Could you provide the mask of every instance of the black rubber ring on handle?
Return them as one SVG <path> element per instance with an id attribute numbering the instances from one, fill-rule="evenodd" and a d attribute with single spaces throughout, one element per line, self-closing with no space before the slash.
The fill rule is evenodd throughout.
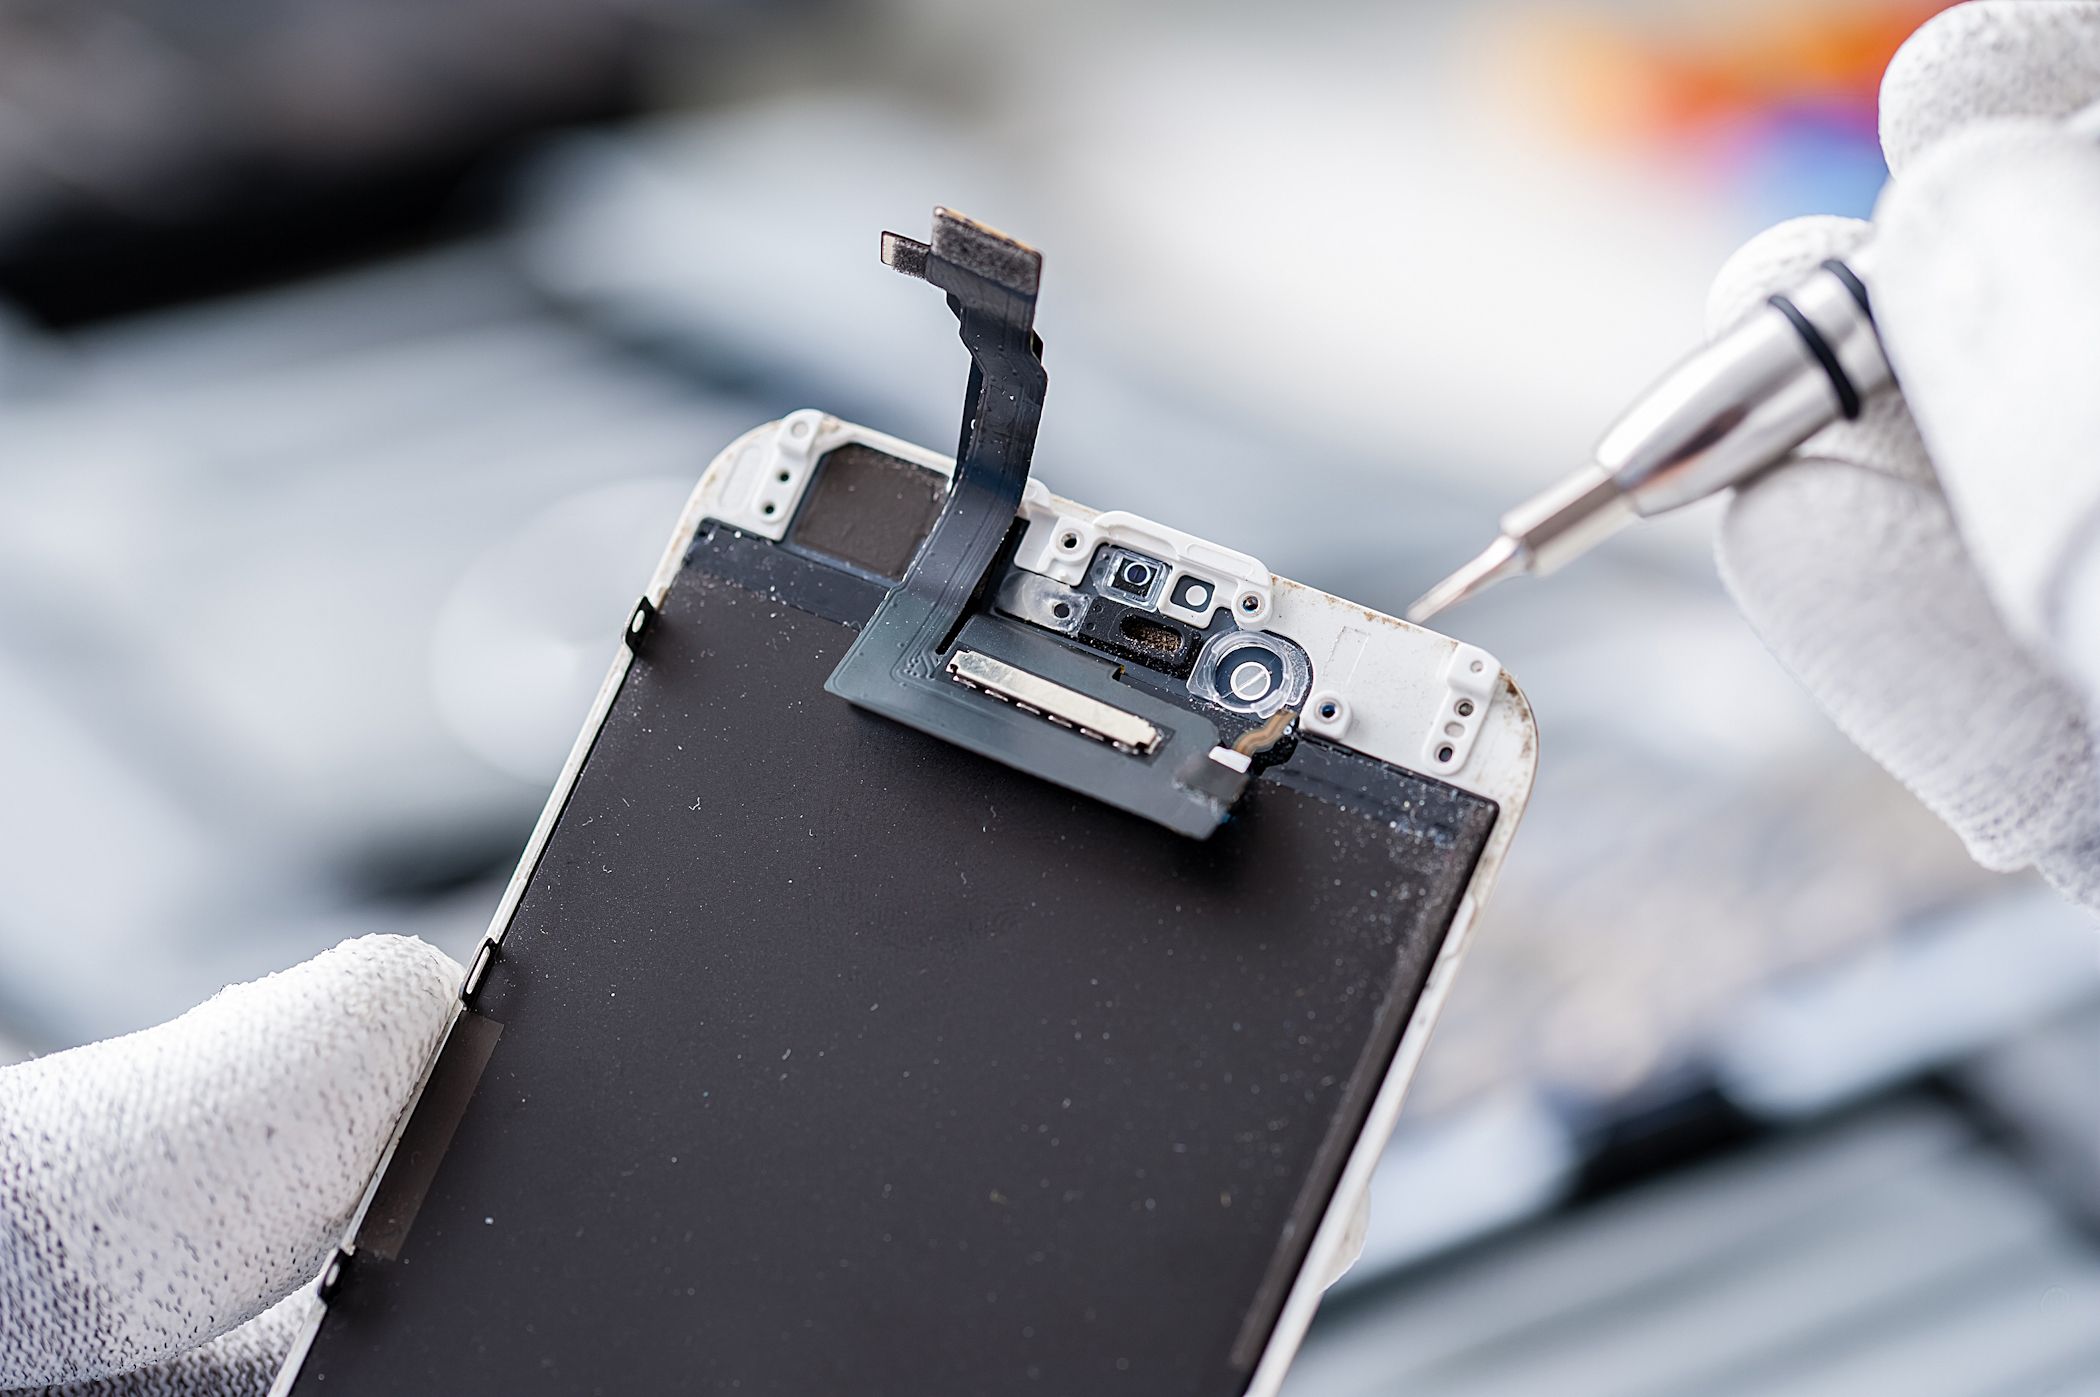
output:
<path id="1" fill-rule="evenodd" d="M 1838 280 L 1850 294 L 1871 323 L 1875 317 L 1868 289 L 1854 270 L 1841 260 L 1833 258 L 1824 260 L 1819 266 Z"/>
<path id="2" fill-rule="evenodd" d="M 1775 294 L 1768 298 L 1768 303 L 1788 319 L 1826 374 L 1837 396 L 1842 417 L 1848 421 L 1857 419 L 1861 409 L 1861 397 L 1828 344 L 1810 320 L 1784 295 Z"/>

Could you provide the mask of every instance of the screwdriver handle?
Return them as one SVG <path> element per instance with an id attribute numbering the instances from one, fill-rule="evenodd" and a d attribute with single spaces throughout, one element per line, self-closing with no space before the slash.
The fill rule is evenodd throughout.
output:
<path id="1" fill-rule="evenodd" d="M 1857 418 L 1871 399 L 1895 381 L 1876 328 L 1870 291 L 1876 250 L 1870 240 L 1841 259 L 1827 259 L 1802 282 L 1769 299 L 1736 327 L 1684 359 L 1629 408 L 1601 438 L 1588 465 L 1504 515 L 1494 545 L 1415 602 L 1409 618 L 1421 622 L 1507 576 L 1549 573 L 1642 517 L 1664 513 L 1740 484 L 1783 459 L 1827 425 Z M 2063 127 L 2073 135 L 2100 144 L 2100 100 L 2067 117 Z"/>
<path id="2" fill-rule="evenodd" d="M 1577 510 L 1592 522 L 1542 540 L 1534 571 L 1545 571 L 1610 530 L 1603 527 L 1681 507 L 1742 482 L 1773 465 L 1826 425 L 1856 418 L 1867 401 L 1894 381 L 1876 329 L 1870 294 L 1875 254 L 1871 240 L 1841 259 L 1826 260 L 1805 281 L 1775 296 L 1734 329 L 1679 363 L 1608 430 L 1593 453 L 1594 472 L 1582 472 L 1559 491 L 1564 501 L 1579 494 L 1575 480 L 1587 477 L 1601 499 L 1608 493 L 1594 475 L 1605 475 L 1624 497 L 1623 507 Z M 2100 100 L 2067 117 L 2063 127 L 2072 134 L 2100 144 Z M 1504 520 L 1534 530 L 1555 515 L 1544 496 Z"/>

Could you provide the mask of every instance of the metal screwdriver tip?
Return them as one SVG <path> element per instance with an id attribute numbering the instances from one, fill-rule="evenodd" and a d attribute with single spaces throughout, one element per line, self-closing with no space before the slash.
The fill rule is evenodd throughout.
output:
<path id="1" fill-rule="evenodd" d="M 1517 541 L 1505 535 L 1500 536 L 1479 555 L 1430 589 L 1407 609 L 1406 618 L 1412 623 L 1421 624 L 1452 606 L 1477 594 L 1495 583 L 1528 570 L 1524 553 Z"/>

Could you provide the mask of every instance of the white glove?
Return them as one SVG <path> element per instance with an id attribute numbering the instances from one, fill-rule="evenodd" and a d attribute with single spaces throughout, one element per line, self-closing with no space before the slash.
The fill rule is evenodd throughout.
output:
<path id="1" fill-rule="evenodd" d="M 2089 0 L 1981 0 L 1946 11 L 1918 29 L 1891 63 L 1881 90 L 1881 139 L 1893 178 L 1875 213 L 1874 313 L 1904 395 L 1813 438 L 1791 463 L 1737 492 L 1718 542 L 1721 577 L 1755 628 L 1848 735 L 1919 795 L 1990 869 L 2036 868 L 2068 896 L 2100 908 L 2100 791 L 2093 726 L 2100 711 L 2100 146 L 2057 130 L 2049 120 L 2100 98 L 2100 4 Z M 1868 233 L 1864 222 L 1816 217 L 1783 224 L 1752 241 L 1721 270 L 1710 301 L 1709 322 L 1718 330 Z"/>
<path id="2" fill-rule="evenodd" d="M 375 936 L 349 941 L 293 969 L 226 990 L 174 1022 L 0 1070 L 0 1389 L 125 1376 L 79 1389 L 113 1397 L 248 1397 L 265 1392 L 309 1301 L 304 1291 L 336 1244 L 449 1018 L 462 972 L 447 956 L 413 938 Z"/>

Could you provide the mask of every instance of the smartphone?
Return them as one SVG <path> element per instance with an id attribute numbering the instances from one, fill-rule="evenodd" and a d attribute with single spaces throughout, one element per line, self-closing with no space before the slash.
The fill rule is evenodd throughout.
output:
<path id="1" fill-rule="evenodd" d="M 688 504 L 464 985 L 459 1013 L 272 1390 L 290 1394 L 551 1393 L 1273 1394 L 1327 1284 L 1350 1259 L 1371 1174 L 1526 802 L 1537 739 L 1524 697 L 1486 653 L 1266 571 L 1252 556 L 1124 512 L 1098 512 L 1029 483 L 941 636 L 943 661 L 917 680 L 969 720 L 965 741 L 851 703 L 826 687 L 927 557 L 963 486 L 950 458 L 813 409 L 753 429 L 712 461 Z M 1170 789 L 1161 764 L 1190 729 L 1208 736 Z M 1189 823 L 1198 794 L 1218 818 Z"/>

